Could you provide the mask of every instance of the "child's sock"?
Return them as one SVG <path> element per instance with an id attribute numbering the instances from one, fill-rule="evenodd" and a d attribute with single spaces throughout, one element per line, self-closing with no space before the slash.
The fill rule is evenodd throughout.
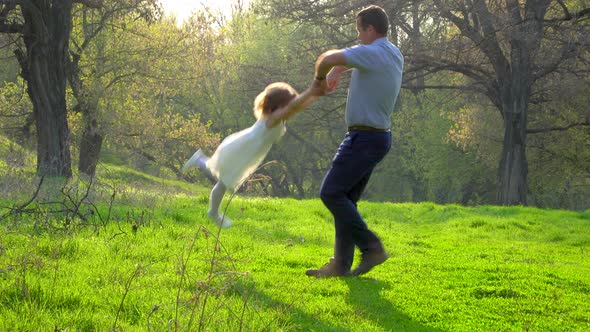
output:
<path id="1" fill-rule="evenodd" d="M 184 165 L 181 170 L 184 172 L 188 171 L 190 169 L 198 166 L 198 160 L 202 158 L 203 156 L 206 157 L 201 149 L 198 149 Z"/>
<path id="2" fill-rule="evenodd" d="M 231 226 L 232 225 L 232 221 L 226 215 L 213 212 L 214 211 L 209 211 L 208 214 L 209 218 L 213 221 L 219 226 L 223 228 L 227 228 Z"/>
<path id="3" fill-rule="evenodd" d="M 209 179 L 213 182 L 217 182 L 217 179 L 215 177 L 207 167 L 206 164 L 209 159 L 209 157 L 200 149 L 195 152 L 182 168 L 182 172 L 185 172 L 193 168 L 198 167 L 207 177 Z"/>

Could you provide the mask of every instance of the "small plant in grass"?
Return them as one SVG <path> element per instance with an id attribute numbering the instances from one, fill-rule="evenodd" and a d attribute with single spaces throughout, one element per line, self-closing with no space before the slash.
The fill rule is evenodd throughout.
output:
<path id="1" fill-rule="evenodd" d="M 4 220 L 11 220 L 16 224 L 19 219 L 26 215 L 31 215 L 35 221 L 33 227 L 36 229 L 46 229 L 51 228 L 65 230 L 80 226 L 92 226 L 96 227 L 108 224 L 115 196 L 115 191 L 111 196 L 109 204 L 108 213 L 104 216 L 90 197 L 91 192 L 94 184 L 91 178 L 87 183 L 75 180 L 67 182 L 59 189 L 60 195 L 52 194 L 49 196 L 39 197 L 44 188 L 50 187 L 56 184 L 55 179 L 41 177 L 35 190 L 31 197 L 21 204 L 15 204 L 11 207 L 0 207 L 0 222 Z M 45 184 L 48 180 L 51 184 Z M 53 188 L 49 191 L 56 191 Z M 62 180 L 57 180 L 58 184 Z"/>
<path id="2" fill-rule="evenodd" d="M 252 330 L 250 321 L 252 317 L 245 315 L 251 295 L 248 293 L 248 289 L 240 287 L 242 279 L 249 277 L 247 272 L 239 272 L 229 252 L 220 241 L 221 227 L 217 228 L 217 232 L 213 233 L 201 225 L 184 247 L 178 259 L 177 273 L 178 277 L 178 283 L 174 305 L 174 317 L 168 321 L 168 328 L 174 331 L 208 330 L 218 325 L 221 320 L 230 330 L 243 331 Z M 205 260 L 206 276 L 201 276 L 193 270 L 191 264 L 200 264 L 195 258 L 198 255 Z M 156 304 L 148 316 L 148 330 L 151 330 L 150 318 L 163 306 Z M 231 200 L 232 196 L 227 204 L 225 214 Z M 199 243 L 204 241 L 204 245 Z M 207 252 L 207 256 L 202 255 Z"/>

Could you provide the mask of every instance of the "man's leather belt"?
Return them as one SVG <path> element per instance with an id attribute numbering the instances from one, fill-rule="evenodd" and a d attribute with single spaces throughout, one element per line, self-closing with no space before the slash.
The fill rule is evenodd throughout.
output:
<path id="1" fill-rule="evenodd" d="M 391 130 L 389 129 L 384 129 L 376 128 L 368 126 L 350 126 L 349 128 L 348 126 L 348 131 L 358 131 L 377 132 L 388 132 Z"/>

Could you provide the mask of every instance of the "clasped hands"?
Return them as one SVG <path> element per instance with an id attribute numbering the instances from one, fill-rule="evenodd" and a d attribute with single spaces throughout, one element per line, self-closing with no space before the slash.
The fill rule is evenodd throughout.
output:
<path id="1" fill-rule="evenodd" d="M 311 95 L 316 96 L 323 96 L 332 92 L 335 90 L 338 82 L 338 78 L 329 77 L 332 75 L 328 75 L 327 79 L 320 80 L 314 79 L 310 87 Z"/>
<path id="2" fill-rule="evenodd" d="M 297 112 L 306 107 L 312 102 L 318 98 L 334 91 L 335 90 L 339 80 L 339 75 L 330 75 L 331 72 L 325 80 L 318 80 L 314 79 L 309 88 L 307 89 L 293 100 L 287 105 L 272 113 L 267 116 L 266 127 L 271 128 L 277 125 L 280 121 L 284 121 L 294 113 Z"/>

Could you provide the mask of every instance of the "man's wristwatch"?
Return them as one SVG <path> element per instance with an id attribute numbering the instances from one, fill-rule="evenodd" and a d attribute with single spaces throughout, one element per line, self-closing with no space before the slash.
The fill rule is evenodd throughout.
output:
<path id="1" fill-rule="evenodd" d="M 326 76 L 315 76 L 315 80 L 320 81 L 325 80 L 326 78 Z"/>

